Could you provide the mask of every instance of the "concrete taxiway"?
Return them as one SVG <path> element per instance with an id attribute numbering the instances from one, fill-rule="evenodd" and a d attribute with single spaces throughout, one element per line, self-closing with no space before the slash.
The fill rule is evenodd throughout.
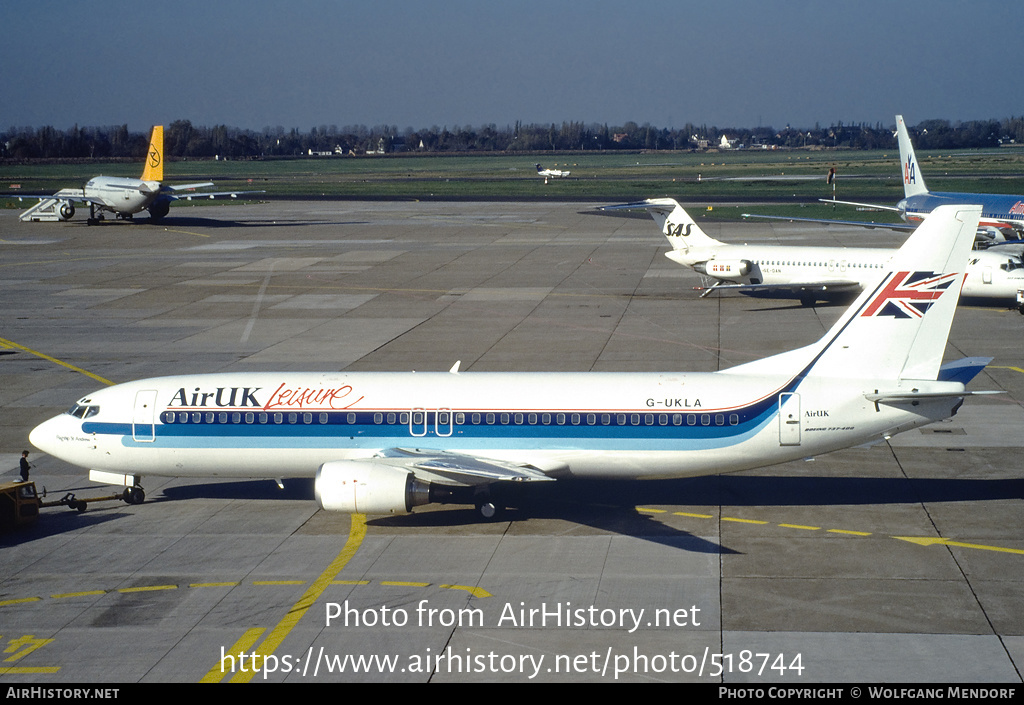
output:
<path id="1" fill-rule="evenodd" d="M 525 497 L 498 522 L 480 523 L 470 507 L 428 507 L 406 517 L 353 517 L 319 511 L 308 482 L 145 480 L 146 504 L 96 503 L 83 513 L 46 509 L 38 524 L 0 538 L 0 683 L 45 683 L 405 681 L 955 682 L 1020 682 L 1024 657 L 1024 438 L 1024 317 L 1013 311 L 962 307 L 954 323 L 946 359 L 977 354 L 996 358 L 971 388 L 1005 390 L 1005 395 L 969 398 L 956 418 L 870 447 L 728 476 L 639 483 L 565 483 Z M 842 311 L 736 297 L 696 299 L 697 276 L 662 257 L 668 247 L 650 219 L 601 216 L 586 204 L 285 202 L 250 206 L 174 208 L 165 223 L 23 224 L 15 211 L 1 211 L 0 480 L 13 479 L 31 427 L 105 384 L 170 373 L 284 369 L 447 370 L 458 359 L 465 370 L 714 370 L 811 343 Z M 709 223 L 708 233 L 723 240 L 846 245 L 899 244 L 897 232 L 777 223 Z M 103 495 L 111 489 L 88 482 L 83 471 L 32 451 L 32 478 L 53 497 Z"/>

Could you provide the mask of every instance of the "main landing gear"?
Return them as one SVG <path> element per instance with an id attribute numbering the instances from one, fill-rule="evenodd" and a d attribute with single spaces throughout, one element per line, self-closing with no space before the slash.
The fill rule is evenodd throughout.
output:
<path id="1" fill-rule="evenodd" d="M 142 504 L 145 500 L 145 494 L 144 489 L 140 486 L 135 486 L 131 487 L 126 487 L 120 498 L 129 505 L 135 505 Z"/>
<path id="2" fill-rule="evenodd" d="M 102 212 L 97 213 L 96 209 L 95 204 L 91 203 L 89 204 L 90 210 L 90 214 L 86 222 L 88 226 L 97 225 L 101 223 L 105 218 Z"/>
<path id="3" fill-rule="evenodd" d="M 477 514 L 483 519 L 489 521 L 496 521 L 501 519 L 506 509 L 505 502 L 501 500 L 501 494 L 495 491 L 495 488 L 486 486 L 478 488 L 474 496 L 474 504 Z"/>
<path id="4" fill-rule="evenodd" d="M 481 501 L 476 504 L 476 510 L 485 520 L 494 520 L 501 512 L 501 508 L 492 501 Z"/>

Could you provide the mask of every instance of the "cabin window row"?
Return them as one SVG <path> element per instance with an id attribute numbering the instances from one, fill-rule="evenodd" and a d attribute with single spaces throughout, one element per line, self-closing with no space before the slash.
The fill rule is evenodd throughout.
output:
<path id="1" fill-rule="evenodd" d="M 784 261 L 756 261 L 755 259 L 754 264 L 761 266 L 812 266 L 823 267 L 830 266 L 825 262 L 806 262 Z M 847 268 L 869 268 L 876 269 L 883 268 L 881 264 L 840 263 L 839 263 L 832 262 L 831 266 L 844 266 Z"/>
<path id="2" fill-rule="evenodd" d="M 739 414 L 636 414 L 499 413 L 429 412 L 415 411 L 411 412 L 376 412 L 371 415 L 352 413 L 334 414 L 334 423 L 367 423 L 392 425 L 397 424 L 419 426 L 428 423 L 464 425 L 547 425 L 659 426 L 712 426 L 739 425 Z M 165 424 L 228 424 L 323 425 L 333 422 L 329 413 L 208 412 L 183 412 L 166 411 L 161 414 L 161 421 Z"/>

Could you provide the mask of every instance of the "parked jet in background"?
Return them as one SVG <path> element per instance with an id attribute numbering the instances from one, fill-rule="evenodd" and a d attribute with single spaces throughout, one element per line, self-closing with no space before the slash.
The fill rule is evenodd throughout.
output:
<path id="1" fill-rule="evenodd" d="M 702 297 L 715 290 L 735 290 L 751 297 L 799 299 L 804 305 L 850 297 L 870 285 L 898 251 L 890 248 L 851 248 L 766 245 L 731 245 L 709 237 L 674 199 L 650 199 L 644 202 L 609 207 L 609 209 L 646 208 L 673 247 L 665 256 L 715 280 L 713 287 L 704 291 Z M 990 249 L 971 252 L 962 293 L 963 299 L 984 305 L 1017 308 L 1024 314 L 1024 263 L 1021 258 Z"/>
<path id="2" fill-rule="evenodd" d="M 143 173 L 140 179 L 104 176 L 96 176 L 89 180 L 82 189 L 64 189 L 51 196 L 18 196 L 18 198 L 39 198 L 40 202 L 19 216 L 22 221 L 66 221 L 74 216 L 76 202 L 89 204 L 90 212 L 88 224 L 93 225 L 104 219 L 103 211 L 113 212 L 118 219 L 131 219 L 135 214 L 147 209 L 152 220 L 158 221 L 167 214 L 172 201 L 181 199 L 235 197 L 243 194 L 264 193 L 257 191 L 197 192 L 197 188 L 213 187 L 213 182 L 172 185 L 163 183 L 163 126 L 154 126 Z"/>
<path id="3" fill-rule="evenodd" d="M 559 178 L 569 176 L 571 172 L 561 170 L 546 168 L 542 168 L 541 164 L 537 163 L 536 166 L 538 174 L 546 179 L 551 178 Z"/>
<path id="4" fill-rule="evenodd" d="M 922 174 L 903 117 L 897 114 L 896 119 L 897 137 L 900 151 L 905 198 L 897 204 L 896 209 L 907 222 L 918 223 L 937 206 L 951 204 L 980 204 L 982 208 L 980 228 L 989 233 L 991 240 L 1020 240 L 1024 234 L 1024 195 L 980 194 L 929 191 Z"/>
<path id="5" fill-rule="evenodd" d="M 848 224 L 876 228 L 911 229 L 936 207 L 951 204 L 955 205 L 980 204 L 983 210 L 977 238 L 982 242 L 1020 242 L 1024 236 L 1024 195 L 982 194 L 928 191 L 923 177 L 903 117 L 896 115 L 896 132 L 901 158 L 901 168 L 905 197 L 894 206 L 825 199 L 818 199 L 825 203 L 845 205 L 895 212 L 910 225 L 898 225 L 857 221 L 843 221 L 751 214 L 743 214 L 748 217 L 810 222 Z"/>
<path id="6" fill-rule="evenodd" d="M 503 487 L 569 477 L 636 479 L 726 473 L 794 460 L 866 443 L 952 416 L 968 394 L 965 385 L 988 361 L 976 359 L 941 365 L 980 211 L 978 207 L 943 207 L 933 212 L 822 339 L 802 348 L 714 373 L 592 373 L 463 372 L 351 373 L 242 372 L 187 375 L 141 380 L 99 390 L 31 431 L 30 442 L 45 452 L 90 470 L 91 480 L 127 485 L 126 500 L 142 501 L 141 478 L 146 475 L 181 477 L 315 477 L 316 498 L 324 509 L 366 513 L 406 512 L 426 502 L 475 503 L 486 518 L 501 508 Z"/>

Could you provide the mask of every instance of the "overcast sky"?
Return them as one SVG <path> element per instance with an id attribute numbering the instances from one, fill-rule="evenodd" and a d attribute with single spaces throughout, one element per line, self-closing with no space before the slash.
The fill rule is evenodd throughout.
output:
<path id="1" fill-rule="evenodd" d="M 511 2 L 460 0 L 288 0 L 183 0 L 152 2 L 117 0 L 4 0 L 0 5 L 0 128 L 126 125 L 134 132 L 182 118 L 206 126 L 311 128 L 323 125 L 395 125 L 400 129 L 463 125 L 578 122 L 620 125 L 627 121 L 677 128 L 688 122 L 725 127 L 810 127 L 838 122 L 893 125 L 893 114 L 903 113 L 911 125 L 930 118 L 966 120 L 1008 117 L 1024 113 L 1021 70 L 1024 18 L 1019 0 L 861 0 L 845 2 L 822 0 L 629 0 L 518 0 Z"/>

